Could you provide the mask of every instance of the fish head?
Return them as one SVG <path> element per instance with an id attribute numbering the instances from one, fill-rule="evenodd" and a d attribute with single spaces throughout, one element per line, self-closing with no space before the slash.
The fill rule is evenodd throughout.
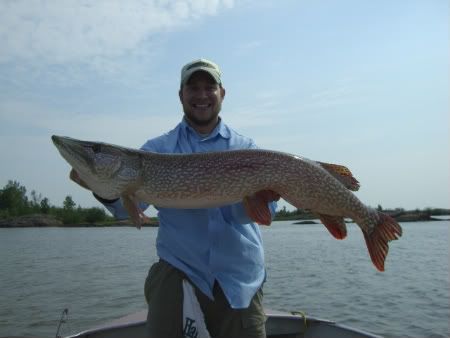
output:
<path id="1" fill-rule="evenodd" d="M 79 140 L 63 136 L 52 135 L 52 141 L 62 156 L 72 167 L 77 172 L 79 176 L 92 190 L 100 196 L 107 199 L 113 199 L 119 197 L 130 183 L 136 180 L 139 173 L 139 160 L 135 155 L 131 155 L 129 149 L 104 143 Z"/>

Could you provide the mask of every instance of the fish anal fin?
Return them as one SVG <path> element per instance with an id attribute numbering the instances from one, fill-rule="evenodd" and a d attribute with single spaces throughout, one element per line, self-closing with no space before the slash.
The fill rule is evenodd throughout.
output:
<path id="1" fill-rule="evenodd" d="M 250 218 L 257 223 L 261 225 L 270 225 L 272 221 L 272 216 L 269 208 L 267 203 L 260 199 L 247 196 L 242 200 L 244 205 L 247 213 Z"/>
<path id="2" fill-rule="evenodd" d="M 356 179 L 348 168 L 342 165 L 333 164 L 321 162 L 317 162 L 320 166 L 326 170 L 333 176 L 341 182 L 346 188 L 350 190 L 355 191 L 359 190 L 360 186 L 359 181 Z"/>
<path id="3" fill-rule="evenodd" d="M 135 224 L 138 229 L 140 229 L 142 225 L 143 224 L 149 221 L 149 219 L 139 207 L 138 202 L 135 196 L 131 194 L 125 194 L 121 196 L 124 208 L 125 208 L 129 215 L 131 220 Z"/>
<path id="4" fill-rule="evenodd" d="M 344 239 L 347 235 L 347 230 L 345 222 L 343 217 L 341 216 L 336 216 L 321 214 L 319 214 L 319 218 L 324 225 L 328 230 L 336 239 L 340 239 L 340 240 Z"/>
<path id="5" fill-rule="evenodd" d="M 389 249 L 388 242 L 398 239 L 402 234 L 402 229 L 400 225 L 391 217 L 387 215 L 382 213 L 378 213 L 379 220 L 372 232 L 370 233 L 363 232 L 367 247 L 372 261 L 376 268 L 380 271 L 384 271 L 384 265 L 387 254 Z"/>

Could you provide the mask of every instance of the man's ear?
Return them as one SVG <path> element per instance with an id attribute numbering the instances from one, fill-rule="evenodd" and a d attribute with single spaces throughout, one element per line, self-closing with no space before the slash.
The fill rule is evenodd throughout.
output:
<path id="1" fill-rule="evenodd" d="M 221 87 L 220 88 L 222 100 L 224 99 L 226 92 L 225 88 Z"/>
<path id="2" fill-rule="evenodd" d="M 180 88 L 178 93 L 180 101 L 183 102 L 182 98 L 183 98 L 182 88 Z"/>

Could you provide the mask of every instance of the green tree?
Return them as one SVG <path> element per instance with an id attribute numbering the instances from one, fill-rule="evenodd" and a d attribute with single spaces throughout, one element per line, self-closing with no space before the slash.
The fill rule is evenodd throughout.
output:
<path id="1" fill-rule="evenodd" d="M 106 220 L 107 218 L 107 216 L 104 210 L 104 209 L 97 207 L 91 207 L 93 208 L 88 208 L 85 212 L 85 221 L 89 223 L 101 222 Z"/>
<path id="2" fill-rule="evenodd" d="M 33 211 L 34 212 L 38 212 L 40 209 L 40 203 L 42 200 L 42 195 L 34 190 L 32 190 L 31 193 L 31 200 L 29 203 L 30 206 Z"/>
<path id="3" fill-rule="evenodd" d="M 4 213 L 7 212 L 11 216 L 15 216 L 27 213 L 29 206 L 28 199 L 26 195 L 26 188 L 16 181 L 9 180 L 8 182 L 2 190 L 0 190 L 0 208 Z"/>
<path id="4" fill-rule="evenodd" d="M 50 206 L 48 198 L 43 198 L 40 202 L 40 212 L 44 214 L 48 214 L 50 210 Z"/>
<path id="5" fill-rule="evenodd" d="M 63 202 L 63 207 L 61 215 L 62 220 L 64 224 L 77 224 L 81 222 L 83 218 L 79 208 L 75 210 L 76 203 L 75 203 L 70 195 L 68 195 Z"/>
<path id="6" fill-rule="evenodd" d="M 63 209 L 67 211 L 72 211 L 74 210 L 76 205 L 71 196 L 69 195 L 67 196 L 66 196 L 64 201 L 63 202 Z"/>

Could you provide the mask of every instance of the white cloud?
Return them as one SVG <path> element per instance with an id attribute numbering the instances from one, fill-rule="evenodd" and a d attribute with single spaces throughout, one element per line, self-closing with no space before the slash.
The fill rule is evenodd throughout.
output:
<path id="1" fill-rule="evenodd" d="M 309 103 L 313 106 L 325 108 L 332 106 L 341 105 L 346 104 L 355 100 L 355 96 L 352 92 L 353 88 L 349 86 L 339 85 L 339 84 L 332 87 L 322 89 L 311 94 Z"/>
<path id="2" fill-rule="evenodd" d="M 264 41 L 260 40 L 251 40 L 253 41 L 248 41 L 244 43 L 239 44 L 235 49 L 233 52 L 236 55 L 240 56 L 246 54 L 254 53 L 256 51 L 255 50 L 259 49 L 264 46 Z"/>
<path id="3" fill-rule="evenodd" d="M 143 42 L 158 33 L 181 27 L 194 19 L 217 14 L 219 10 L 233 7 L 233 0 L 187 0 L 183 1 L 141 0 L 128 1 L 114 0 L 81 1 L 75 0 L 57 1 L 45 0 L 24 0 L 20 1 L 2 1 L 0 5 L 0 42 L 2 46 L 0 53 L 0 63 L 7 63 L 19 60 L 34 63 L 56 64 L 97 62 L 101 59 L 115 58 L 133 50 Z"/>
<path id="4" fill-rule="evenodd" d="M 18 139 L 26 137 L 31 137 L 30 132 L 40 139 L 44 138 L 49 141 L 52 134 L 68 136 L 75 138 L 96 141 L 101 141 L 136 148 L 140 147 L 148 137 L 155 137 L 161 134 L 161 130 L 171 130 L 181 118 L 181 113 L 170 115 L 159 115 L 129 116 L 125 119 L 123 115 L 91 113 L 87 112 L 81 113 L 74 112 L 67 109 L 63 111 L 56 111 L 33 102 L 2 101 L 0 105 L 0 121 L 3 126 L 9 126 L 14 132 L 14 137 Z M 4 134 L 0 138 L 4 142 L 9 136 L 8 131 L 4 129 Z"/>
<path id="5" fill-rule="evenodd" d="M 280 111 L 280 107 L 283 107 L 283 103 L 287 100 L 287 90 L 260 90 L 251 97 L 242 98 L 241 104 L 227 108 L 221 113 L 228 123 L 238 128 L 243 128 L 270 127 L 281 122 L 281 118 L 286 115 L 286 111 Z"/>

